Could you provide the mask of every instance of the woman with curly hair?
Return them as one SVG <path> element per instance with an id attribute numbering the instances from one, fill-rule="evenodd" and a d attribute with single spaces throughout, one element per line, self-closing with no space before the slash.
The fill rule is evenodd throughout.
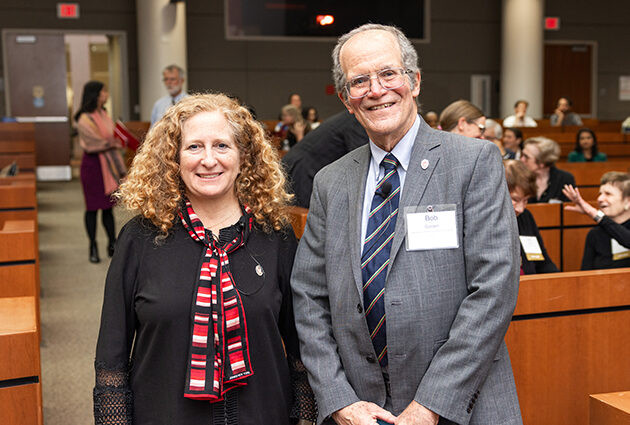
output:
<path id="1" fill-rule="evenodd" d="M 221 94 L 191 95 L 169 109 L 164 117 L 150 129 L 118 194 L 123 205 L 140 213 L 121 230 L 107 278 L 96 356 L 96 382 L 94 404 L 96 424 L 288 424 L 316 419 L 315 402 L 299 357 L 298 342 L 294 324 L 289 279 L 297 242 L 290 227 L 287 206 L 291 197 L 285 190 L 285 179 L 275 151 L 259 123 L 238 103 Z"/>

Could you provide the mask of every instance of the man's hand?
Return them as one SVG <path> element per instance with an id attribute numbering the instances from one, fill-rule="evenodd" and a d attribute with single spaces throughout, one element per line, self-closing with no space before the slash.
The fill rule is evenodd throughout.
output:
<path id="1" fill-rule="evenodd" d="M 359 401 L 345 407 L 333 413 L 332 417 L 338 425 L 375 425 L 377 419 L 380 419 L 390 423 L 396 423 L 396 417 L 390 412 L 371 402 Z"/>
<path id="2" fill-rule="evenodd" d="M 439 415 L 426 408 L 414 400 L 408 405 L 408 406 L 398 417 L 394 423 L 396 425 L 436 425 L 439 420 Z"/>

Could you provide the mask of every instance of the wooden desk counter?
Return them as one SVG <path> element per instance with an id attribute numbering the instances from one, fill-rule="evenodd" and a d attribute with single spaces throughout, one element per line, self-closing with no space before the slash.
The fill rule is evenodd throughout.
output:
<path id="1" fill-rule="evenodd" d="M 590 404 L 590 409 L 589 414 L 590 420 L 589 425 L 630 425 L 630 391 L 621 392 L 598 394 L 591 394 L 589 398 Z"/>
<path id="2" fill-rule="evenodd" d="M 588 425 L 589 394 L 609 392 L 630 388 L 630 306 L 630 268 L 620 269 L 572 272 L 538 275 L 522 276 L 516 310 L 506 336 L 521 408 L 525 425 L 556 425 L 561 424 Z"/>

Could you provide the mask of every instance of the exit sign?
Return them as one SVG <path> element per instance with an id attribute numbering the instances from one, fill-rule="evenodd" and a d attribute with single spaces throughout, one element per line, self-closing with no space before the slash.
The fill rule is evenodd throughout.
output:
<path id="1" fill-rule="evenodd" d="M 63 19 L 79 19 L 79 3 L 57 3 L 57 14 L 58 18 Z"/>
<path id="2" fill-rule="evenodd" d="M 545 30 L 556 30 L 556 31 L 560 29 L 560 18 L 558 17 L 545 17 L 544 22 L 544 26 Z"/>

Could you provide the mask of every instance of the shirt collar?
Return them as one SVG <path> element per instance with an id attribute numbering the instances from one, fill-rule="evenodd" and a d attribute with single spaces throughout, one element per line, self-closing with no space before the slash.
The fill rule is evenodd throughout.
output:
<path id="1" fill-rule="evenodd" d="M 417 115 L 414 123 L 412 126 L 399 142 L 394 147 L 391 152 L 394 155 L 405 172 L 407 171 L 410 162 L 411 154 L 418 131 L 420 122 Z M 369 144 L 374 167 L 377 176 L 379 175 L 380 165 L 382 161 L 388 153 L 379 147 L 372 141 L 370 139 Z"/>

